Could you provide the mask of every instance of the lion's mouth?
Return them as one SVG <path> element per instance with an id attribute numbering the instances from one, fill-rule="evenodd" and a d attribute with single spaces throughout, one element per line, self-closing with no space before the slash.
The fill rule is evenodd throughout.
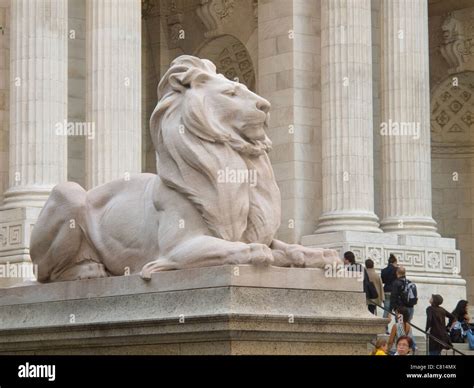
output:
<path id="1" fill-rule="evenodd" d="M 240 132 L 243 138 L 251 142 L 259 140 L 264 140 L 266 137 L 266 127 L 265 123 L 260 122 L 258 123 L 249 123 L 242 127 Z"/>

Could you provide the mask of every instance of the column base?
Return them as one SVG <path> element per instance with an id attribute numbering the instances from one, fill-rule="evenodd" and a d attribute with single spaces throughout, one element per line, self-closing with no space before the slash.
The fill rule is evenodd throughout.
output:
<path id="1" fill-rule="evenodd" d="M 414 235 L 427 236 L 440 237 L 440 235 L 437 231 L 437 225 L 433 218 L 429 217 L 386 217 L 381 222 L 381 227 L 385 233 L 407 234 Z"/>
<path id="2" fill-rule="evenodd" d="M 4 194 L 4 201 L 3 205 L 0 209 L 9 209 L 35 207 L 42 208 L 47 200 L 54 186 L 37 186 L 31 187 L 20 186 L 9 188 Z"/>
<path id="3" fill-rule="evenodd" d="M 321 247 L 338 249 L 341 259 L 345 251 L 351 251 L 355 254 L 357 262 L 364 264 L 365 260 L 369 258 L 373 260 L 378 271 L 387 265 L 389 256 L 392 252 L 397 258 L 399 264 L 407 269 L 407 278 L 417 283 L 419 300 L 415 308 L 414 324 L 422 328 L 426 326 L 426 310 L 427 305 L 432 293 L 440 293 L 446 301 L 442 305 L 449 311 L 453 310 L 458 300 L 466 298 L 466 281 L 460 277 L 461 264 L 460 259 L 460 251 L 456 249 L 456 243 L 455 239 L 439 237 L 389 233 L 370 233 L 354 231 L 340 232 L 316 234 L 302 237 L 302 245 L 313 247 Z"/>
<path id="4" fill-rule="evenodd" d="M 324 233 L 346 231 L 359 231 L 377 233 L 381 233 L 382 231 L 379 227 L 378 218 L 374 213 L 366 212 L 368 213 L 358 212 L 332 212 L 328 213 L 324 213 L 319 219 L 319 223 L 315 232 L 316 233 Z"/>
<path id="5" fill-rule="evenodd" d="M 36 272 L 35 268 L 31 262 L 29 254 L 30 237 L 32 229 L 39 215 L 41 208 L 34 207 L 0 210 L 0 288 L 23 284 L 26 281 L 34 280 Z"/>

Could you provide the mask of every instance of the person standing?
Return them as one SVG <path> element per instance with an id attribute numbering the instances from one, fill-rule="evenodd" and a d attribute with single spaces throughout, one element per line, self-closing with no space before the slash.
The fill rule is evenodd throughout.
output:
<path id="1" fill-rule="evenodd" d="M 388 260 L 388 264 L 381 272 L 381 278 L 384 285 L 383 289 L 384 291 L 384 308 L 385 308 L 383 316 L 386 319 L 389 315 L 389 311 L 391 311 L 390 301 L 393 283 L 397 278 L 396 271 L 398 267 L 397 262 L 397 258 L 391 253 Z"/>
<path id="2" fill-rule="evenodd" d="M 406 307 L 409 313 L 409 321 L 413 320 L 414 310 L 414 306 L 417 302 L 417 293 L 415 284 L 409 281 L 406 277 L 406 271 L 404 267 L 400 266 L 396 269 L 397 279 L 393 282 L 391 295 L 390 302 L 390 306 L 391 310 L 397 311 L 401 307 Z"/>
<path id="3" fill-rule="evenodd" d="M 367 299 L 368 306 L 370 311 L 376 316 L 376 305 L 382 305 L 384 298 L 384 292 L 383 287 L 382 280 L 375 270 L 373 260 L 368 259 L 365 261 L 365 265 L 367 272 L 368 276 L 368 280 L 373 284 L 378 294 L 377 298 L 371 299 Z"/>
<path id="4" fill-rule="evenodd" d="M 371 299 L 370 295 L 369 284 L 369 278 L 366 270 L 362 264 L 356 262 L 354 253 L 350 251 L 344 252 L 344 263 L 346 270 L 350 272 L 360 278 L 362 278 L 363 284 L 363 290 L 366 295 L 366 300 Z M 369 311 L 373 313 L 369 305 L 368 307 Z"/>
<path id="5" fill-rule="evenodd" d="M 448 345 L 452 345 L 446 329 L 446 317 L 454 321 L 455 319 L 454 315 L 445 310 L 441 305 L 443 303 L 443 299 L 441 295 L 433 294 L 430 300 L 430 306 L 426 310 L 427 319 L 426 324 L 426 331 L 445 344 L 441 344 L 430 336 L 429 341 L 429 355 L 440 355 L 442 349 L 449 349 Z"/>

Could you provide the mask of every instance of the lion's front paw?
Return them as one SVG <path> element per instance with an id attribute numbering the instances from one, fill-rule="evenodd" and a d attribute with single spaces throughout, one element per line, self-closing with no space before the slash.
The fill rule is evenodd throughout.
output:
<path id="1" fill-rule="evenodd" d="M 159 259 L 150 262 L 144 265 L 140 273 L 141 278 L 145 280 L 150 280 L 151 278 L 152 273 L 169 270 L 176 269 L 174 265 L 171 264 L 168 260 L 164 259 Z"/>
<path id="2" fill-rule="evenodd" d="M 274 260 L 271 249 L 267 245 L 258 243 L 250 243 L 250 263 L 258 265 L 269 265 L 273 264 Z"/>
<path id="3" fill-rule="evenodd" d="M 337 251 L 333 249 L 327 249 L 323 248 L 323 259 L 325 263 L 325 265 L 329 265 L 334 266 L 343 265 L 343 261 L 339 258 L 339 255 Z"/>
<path id="4" fill-rule="evenodd" d="M 302 246 L 300 245 L 292 244 L 287 247 L 285 252 L 287 256 L 291 261 L 295 263 L 293 266 L 312 268 L 324 268 L 328 265 L 336 265 L 342 263 L 338 256 L 338 252 L 332 249 L 318 248 L 311 248 Z"/>

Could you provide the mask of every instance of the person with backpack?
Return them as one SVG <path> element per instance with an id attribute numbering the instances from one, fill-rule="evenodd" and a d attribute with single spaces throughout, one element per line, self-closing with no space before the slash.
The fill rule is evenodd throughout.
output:
<path id="1" fill-rule="evenodd" d="M 398 267 L 397 262 L 396 255 L 390 254 L 387 267 L 383 268 L 381 272 L 381 278 L 384 285 L 383 289 L 385 294 L 384 299 L 384 308 L 385 308 L 383 316 L 386 319 L 389 315 L 389 311 L 391 311 L 390 301 L 393 284 L 397 278 L 396 271 Z"/>
<path id="2" fill-rule="evenodd" d="M 455 319 L 454 315 L 445 310 L 441 305 L 443 303 L 443 299 L 441 295 L 433 294 L 430 300 L 430 306 L 426 310 L 427 319 L 426 324 L 426 331 L 436 338 L 429 337 L 429 355 L 441 355 L 441 351 L 444 349 L 449 349 L 451 345 L 451 341 L 446 330 L 446 317 L 454 321 Z M 439 339 L 442 343 L 435 340 Z"/>
<path id="3" fill-rule="evenodd" d="M 392 288 L 391 298 L 390 302 L 392 310 L 397 311 L 399 307 L 404 307 L 408 309 L 409 315 L 409 321 L 413 320 L 414 311 L 414 307 L 417 303 L 418 299 L 417 294 L 417 289 L 416 284 L 410 281 L 406 277 L 406 271 L 404 267 L 401 266 L 397 268 L 397 278 L 394 282 Z"/>

